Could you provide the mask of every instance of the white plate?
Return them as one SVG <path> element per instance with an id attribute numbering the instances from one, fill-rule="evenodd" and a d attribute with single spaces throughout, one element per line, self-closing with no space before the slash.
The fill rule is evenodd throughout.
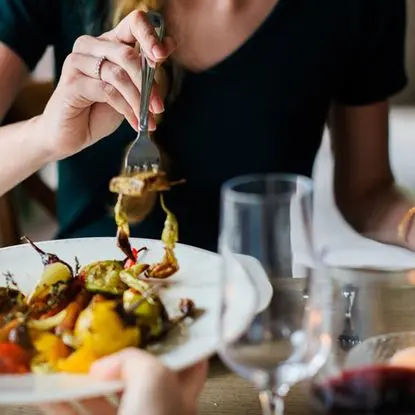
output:
<path id="1" fill-rule="evenodd" d="M 182 369 L 215 353 L 218 346 L 218 328 L 220 312 L 220 284 L 221 272 L 220 255 L 178 243 L 176 253 L 181 269 L 171 279 L 179 282 L 168 289 L 162 296 L 168 310 L 172 311 L 180 298 L 187 297 L 193 299 L 197 307 L 205 310 L 205 314 L 187 328 L 184 336 L 171 336 L 158 353 L 162 361 L 169 367 L 175 370 Z M 63 374 L 49 375 L 0 376 L 0 405 L 23 405 L 66 400 L 75 400 L 113 393 L 122 389 L 120 382 L 98 382 L 85 376 L 75 376 Z M 73 265 L 77 256 L 81 265 L 97 260 L 122 259 L 123 255 L 116 246 L 115 238 L 85 238 L 44 242 L 37 244 L 46 251 L 57 254 L 61 259 Z M 43 267 L 39 256 L 27 244 L 18 246 L 0 249 L 0 273 L 11 271 L 22 291 L 29 292 L 41 274 Z M 145 246 L 149 248 L 146 254 L 145 261 L 150 264 L 159 261 L 164 253 L 162 242 L 154 240 L 131 238 L 132 246 L 138 248 Z M 263 301 L 269 299 L 268 285 L 262 280 L 267 277 L 264 273 L 258 282 L 258 290 Z M 241 297 L 241 304 L 237 304 L 237 309 L 245 304 L 251 295 L 256 299 L 259 294 L 247 289 Z M 250 284 L 241 284 L 247 288 Z"/>

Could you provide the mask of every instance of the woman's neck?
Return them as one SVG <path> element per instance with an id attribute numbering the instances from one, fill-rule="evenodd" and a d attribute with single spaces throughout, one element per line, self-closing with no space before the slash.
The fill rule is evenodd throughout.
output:
<path id="1" fill-rule="evenodd" d="M 235 51 L 258 29 L 277 4 L 279 0 L 174 0 L 166 3 L 166 16 L 168 20 L 169 31 L 178 43 L 178 47 L 173 57 L 179 64 L 193 71 L 202 71 L 217 64 Z"/>

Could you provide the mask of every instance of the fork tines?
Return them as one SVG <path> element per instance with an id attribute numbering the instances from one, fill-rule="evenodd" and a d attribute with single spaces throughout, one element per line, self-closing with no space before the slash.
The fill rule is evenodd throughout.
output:
<path id="1" fill-rule="evenodd" d="M 125 169 L 124 173 L 127 175 L 133 175 L 137 173 L 144 172 L 148 172 L 152 171 L 153 172 L 157 172 L 159 169 L 159 164 L 158 159 L 157 161 L 147 162 L 146 162 L 139 166 L 137 165 L 133 165 L 135 166 L 128 165 Z"/>

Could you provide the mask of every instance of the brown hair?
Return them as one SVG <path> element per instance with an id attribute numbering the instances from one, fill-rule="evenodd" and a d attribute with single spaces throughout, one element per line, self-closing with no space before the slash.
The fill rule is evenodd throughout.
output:
<path id="1" fill-rule="evenodd" d="M 113 25 L 117 24 L 126 16 L 131 12 L 135 10 L 140 10 L 144 11 L 153 10 L 160 11 L 164 2 L 163 0 L 113 0 L 113 12 L 112 17 Z"/>

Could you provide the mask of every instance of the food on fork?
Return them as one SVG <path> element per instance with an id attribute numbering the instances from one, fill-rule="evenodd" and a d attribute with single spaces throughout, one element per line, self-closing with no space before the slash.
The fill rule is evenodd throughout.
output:
<path id="1" fill-rule="evenodd" d="M 137 197 L 141 197 L 150 192 L 158 192 L 170 190 L 172 186 L 185 182 L 182 180 L 172 182 L 169 181 L 166 172 L 159 170 L 151 171 L 141 171 L 131 175 L 117 176 L 110 181 L 110 191 L 114 193 L 121 194 L 125 196 Z"/>
<path id="2" fill-rule="evenodd" d="M 180 299 L 174 316 L 170 316 L 160 296 L 161 290 L 175 282 L 164 280 L 179 268 L 173 250 L 177 237 L 177 221 L 168 213 L 168 225 L 163 232 L 165 236 L 166 253 L 159 264 L 149 264 L 140 260 L 140 253 L 147 248 L 133 249 L 134 259 L 96 261 L 81 267 L 76 263 L 75 269 L 55 255 L 43 251 L 28 238 L 24 238 L 40 256 L 44 267 L 44 272 L 32 291 L 27 296 L 19 290 L 11 274 L 6 274 L 6 287 L 0 288 L 0 373 L 39 373 L 44 374 L 58 372 L 87 373 L 92 363 L 102 357 L 128 347 L 146 348 L 161 342 L 172 329 L 189 317 L 196 318 L 196 308 L 190 299 Z"/>

